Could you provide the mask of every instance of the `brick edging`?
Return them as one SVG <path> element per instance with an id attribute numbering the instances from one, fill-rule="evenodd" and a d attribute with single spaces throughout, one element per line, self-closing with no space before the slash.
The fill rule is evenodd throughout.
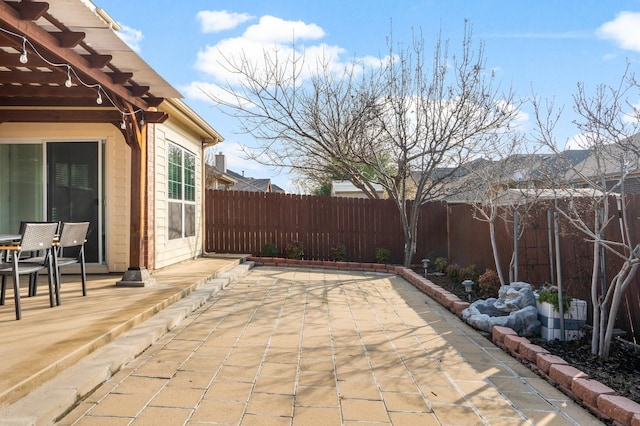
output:
<path id="1" fill-rule="evenodd" d="M 511 327 L 494 326 L 490 337 L 494 344 L 518 360 L 586 408 L 599 418 L 624 426 L 640 426 L 640 404 L 616 394 L 614 390 L 595 380 L 590 379 L 587 374 L 576 368 L 571 366 L 563 358 L 550 354 L 546 349 L 532 343 L 527 338 L 519 336 Z M 292 266 L 316 268 L 384 272 L 399 275 L 421 291 L 445 307 L 461 319 L 462 313 L 470 304 L 410 269 L 400 266 L 368 263 L 295 260 L 277 258 L 250 257 L 249 260 L 261 265 Z"/>

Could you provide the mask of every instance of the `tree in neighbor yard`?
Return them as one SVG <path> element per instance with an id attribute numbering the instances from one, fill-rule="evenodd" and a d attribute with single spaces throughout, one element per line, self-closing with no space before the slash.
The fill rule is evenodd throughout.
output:
<path id="1" fill-rule="evenodd" d="M 525 153 L 526 149 L 524 137 L 520 132 L 514 132 L 504 140 L 496 140 L 488 146 L 483 158 L 472 161 L 463 166 L 463 176 L 449 183 L 463 189 L 460 194 L 448 200 L 451 201 L 463 202 L 472 206 L 474 219 L 488 224 L 491 246 L 496 270 L 501 286 L 518 279 L 517 277 L 506 279 L 503 270 L 496 235 L 496 225 L 502 223 L 507 229 L 507 234 L 513 233 L 515 243 L 511 258 L 512 271 L 516 260 L 517 242 L 522 234 L 523 226 L 514 226 L 514 215 L 517 214 L 521 221 L 526 218 L 529 208 L 533 206 L 537 198 L 536 185 L 536 170 L 540 165 L 541 156 Z"/>
<path id="2" fill-rule="evenodd" d="M 637 97 L 638 83 L 626 71 L 617 87 L 599 85 L 591 96 L 587 93 L 583 85 L 579 84 L 577 93 L 574 97 L 574 109 L 580 117 L 573 122 L 582 134 L 581 145 L 592 152 L 589 159 L 579 167 L 573 166 L 568 177 L 573 184 L 579 184 L 592 190 L 590 198 L 574 197 L 568 204 L 558 204 L 556 210 L 574 227 L 585 235 L 585 240 L 593 244 L 593 260 L 591 284 L 591 298 L 593 313 L 592 353 L 603 359 L 608 359 L 616 318 L 626 291 L 631 284 L 640 265 L 640 243 L 632 238 L 630 222 L 638 218 L 629 218 L 627 210 L 628 201 L 625 184 L 629 171 L 638 169 L 640 156 L 640 141 L 637 135 L 640 114 L 627 99 L 632 94 Z M 536 98 L 534 105 L 538 127 L 538 139 L 547 147 L 559 154 L 558 144 L 553 135 L 553 130 L 561 114 L 550 105 L 543 106 Z M 621 266 L 609 282 L 603 282 L 605 252 L 621 260 Z M 620 239 L 612 237 L 612 227 L 619 227 Z"/>
<path id="3" fill-rule="evenodd" d="M 511 91 L 503 92 L 486 66 L 483 47 L 473 48 L 471 27 L 466 26 L 459 54 L 450 54 L 448 42 L 438 35 L 431 55 L 427 55 L 423 38 L 416 35 L 406 47 L 388 38 L 388 56 L 377 61 L 353 61 L 346 67 L 335 67 L 331 57 L 307 65 L 294 48 L 289 55 L 265 51 L 259 63 L 242 54 L 237 58 L 223 58 L 224 67 L 237 78 L 240 86 L 228 85 L 223 95 L 210 93 L 210 97 L 238 120 L 243 131 L 252 135 L 258 143 L 251 151 L 251 158 L 268 165 L 293 169 L 296 174 L 313 178 L 339 175 L 351 182 L 371 198 L 378 198 L 374 184 L 380 184 L 399 209 L 405 242 L 404 265 L 409 267 L 416 250 L 420 207 L 429 201 L 442 198 L 458 188 L 444 184 L 458 172 L 462 164 L 477 155 L 485 144 L 501 135 L 518 116 L 519 108 Z"/>

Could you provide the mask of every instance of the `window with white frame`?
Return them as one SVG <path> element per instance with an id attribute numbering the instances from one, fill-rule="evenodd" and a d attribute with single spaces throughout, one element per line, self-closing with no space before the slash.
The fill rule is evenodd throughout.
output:
<path id="1" fill-rule="evenodd" d="M 168 204 L 169 226 L 168 234 L 170 239 L 175 239 L 195 236 L 195 214 L 196 210 L 195 199 L 195 155 L 173 144 L 168 144 Z"/>

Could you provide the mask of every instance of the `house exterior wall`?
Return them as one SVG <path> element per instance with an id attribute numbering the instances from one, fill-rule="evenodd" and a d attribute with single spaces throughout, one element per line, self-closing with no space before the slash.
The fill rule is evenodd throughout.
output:
<path id="1" fill-rule="evenodd" d="M 202 170 L 203 156 L 202 145 L 198 136 L 194 134 L 184 127 L 174 122 L 170 119 L 166 122 L 156 126 L 151 133 L 155 134 L 155 174 L 153 181 L 155 188 L 155 232 L 153 238 L 155 245 L 155 268 L 159 269 L 178 262 L 194 258 L 202 253 L 202 190 L 203 174 Z M 169 227 L 168 202 L 168 147 L 170 143 L 176 145 L 195 155 L 195 180 L 196 184 L 195 195 L 195 206 L 196 234 L 192 237 L 173 239 L 169 239 L 168 231 Z"/>
<path id="2" fill-rule="evenodd" d="M 352 183 L 348 181 L 332 181 L 332 191 L 331 195 L 337 197 L 356 198 L 360 198 L 364 199 L 369 198 L 362 190 L 358 188 Z M 384 198 L 384 191 L 382 187 L 377 184 L 373 184 L 374 187 L 380 198 Z"/>
<path id="3" fill-rule="evenodd" d="M 637 176 L 630 176 L 625 179 L 624 186 L 625 192 L 628 194 L 633 194 L 640 193 L 640 177 L 636 175 Z M 607 181 L 607 189 L 611 190 L 613 187 L 619 183 L 619 179 L 616 179 Z M 615 191 L 619 191 L 619 187 L 618 189 Z"/>
<path id="4" fill-rule="evenodd" d="M 148 124 L 148 153 L 149 157 L 147 187 L 147 229 L 148 269 L 162 268 L 181 261 L 194 258 L 202 253 L 202 184 L 203 180 L 202 161 L 203 151 L 199 136 L 170 119 L 162 124 Z M 59 141 L 100 141 L 104 143 L 104 192 L 103 196 L 105 241 L 105 265 L 91 265 L 87 272 L 126 272 L 129 266 L 130 244 L 131 184 L 131 150 L 118 128 L 111 124 L 32 123 L 3 123 L 0 127 L 0 138 L 4 141 L 54 142 Z M 169 142 L 192 153 L 196 158 L 195 195 L 196 236 L 170 240 L 168 236 L 167 149 Z"/>
<path id="5" fill-rule="evenodd" d="M 121 272 L 127 270 L 129 262 L 129 252 L 130 180 L 130 150 L 119 130 L 111 124 L 32 123 L 3 123 L 0 127 L 1 140 L 38 142 L 103 141 L 105 148 L 105 156 L 104 160 L 105 168 L 103 172 L 104 184 L 104 192 L 103 197 L 105 216 L 103 220 L 105 228 L 106 247 L 105 251 L 105 265 L 101 266 L 92 265 L 88 267 L 88 272 Z"/>

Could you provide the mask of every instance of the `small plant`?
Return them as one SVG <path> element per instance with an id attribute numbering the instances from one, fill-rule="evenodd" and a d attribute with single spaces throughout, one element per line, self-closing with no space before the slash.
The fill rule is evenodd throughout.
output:
<path id="1" fill-rule="evenodd" d="M 496 272 L 490 269 L 486 269 L 486 270 L 478 279 L 478 284 L 480 289 L 481 297 L 484 298 L 497 298 L 499 289 L 500 289 L 501 285 L 499 278 Z"/>
<path id="2" fill-rule="evenodd" d="M 455 263 L 452 263 L 446 266 L 445 272 L 451 281 L 456 283 L 461 282 L 461 269 L 459 265 Z"/>
<path id="3" fill-rule="evenodd" d="M 384 264 L 388 264 L 390 261 L 390 254 L 391 254 L 389 249 L 382 247 L 376 249 L 376 259 L 377 263 Z"/>
<path id="4" fill-rule="evenodd" d="M 448 261 L 446 258 L 442 257 L 437 257 L 434 261 L 433 263 L 435 272 L 443 273 L 445 272 L 448 265 Z"/>
<path id="5" fill-rule="evenodd" d="M 286 252 L 286 257 L 289 259 L 302 259 L 304 252 L 302 243 L 298 241 L 293 241 L 288 244 L 287 245 L 285 250 Z"/>
<path id="6" fill-rule="evenodd" d="M 545 302 L 551 304 L 556 312 L 560 312 L 559 305 L 559 297 L 557 291 L 547 290 L 543 290 L 538 293 L 538 300 L 541 304 Z M 573 298 L 565 295 L 563 298 L 563 313 L 566 314 L 570 311 L 571 305 Z"/>
<path id="7" fill-rule="evenodd" d="M 345 245 L 341 244 L 337 244 L 337 245 L 331 248 L 330 250 L 330 254 L 331 260 L 338 262 L 339 261 L 346 261 L 347 259 L 347 250 Z"/>
<path id="8" fill-rule="evenodd" d="M 481 274 L 479 270 L 474 266 L 476 265 L 473 265 L 463 268 L 460 269 L 460 274 L 459 278 L 461 281 L 464 280 L 469 280 L 473 281 L 477 283 Z"/>
<path id="9" fill-rule="evenodd" d="M 268 243 L 263 246 L 262 251 L 262 256 L 265 257 L 276 257 L 278 254 L 278 250 L 275 244 L 269 243 Z"/>

